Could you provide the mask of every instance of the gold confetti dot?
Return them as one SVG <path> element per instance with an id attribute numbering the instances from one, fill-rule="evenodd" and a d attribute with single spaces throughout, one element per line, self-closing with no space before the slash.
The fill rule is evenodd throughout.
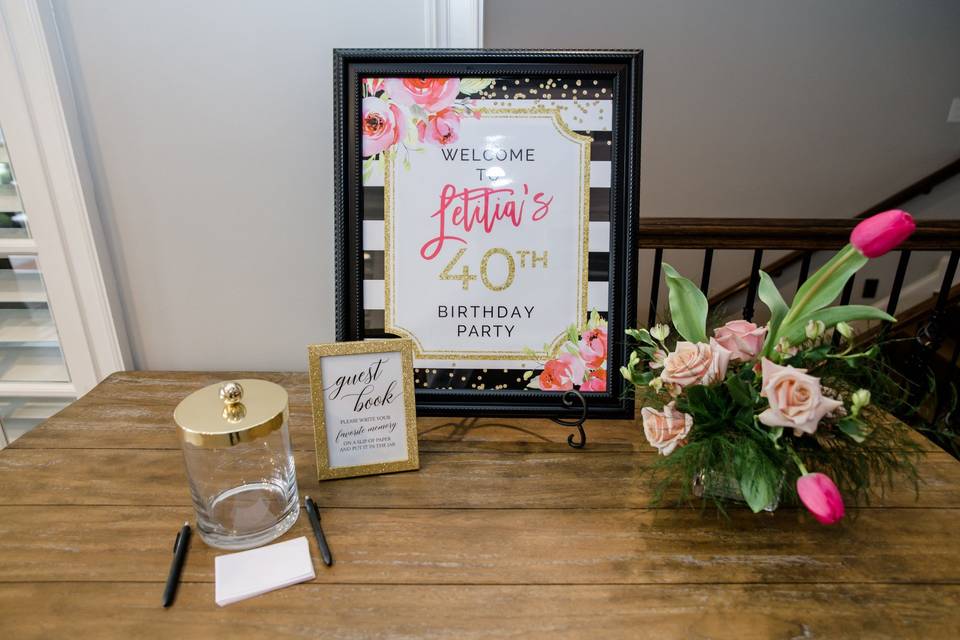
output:
<path id="1" fill-rule="evenodd" d="M 612 140 L 607 140 L 606 143 L 609 146 L 613 145 L 612 144 Z"/>
<path id="2" fill-rule="evenodd" d="M 568 87 L 568 85 L 567 84 L 563 84 L 563 89 L 567 89 Z"/>
<path id="3" fill-rule="evenodd" d="M 561 93 L 561 98 L 566 98 L 567 93 Z"/>
<path id="4" fill-rule="evenodd" d="M 508 373 L 508 369 L 504 368 L 506 369 L 503 369 L 504 374 L 505 373 Z"/>
<path id="5" fill-rule="evenodd" d="M 487 373 L 488 371 L 488 369 L 485 368 L 481 370 L 484 371 L 482 372 Z"/>
<path id="6" fill-rule="evenodd" d="M 461 381 L 466 381 L 466 377 L 465 376 L 461 376 Z"/>
<path id="7" fill-rule="evenodd" d="M 581 79 L 580 81 L 579 79 L 575 81 L 576 86 L 581 86 Z"/>
<path id="8" fill-rule="evenodd" d="M 454 375 L 453 371 L 452 373 L 451 371 L 449 374 L 449 377 L 453 377 Z"/>
<path id="9" fill-rule="evenodd" d="M 593 80 L 593 84 L 596 85 L 598 84 L 598 81 L 597 80 Z"/>
<path id="10" fill-rule="evenodd" d="M 524 78 L 524 82 L 528 82 L 530 81 L 529 78 Z"/>
<path id="11" fill-rule="evenodd" d="M 601 93 L 604 93 L 605 94 L 607 90 L 605 89 L 607 88 L 601 88 Z"/>
<path id="12" fill-rule="evenodd" d="M 519 85 L 520 84 L 520 80 L 515 80 L 515 85 Z"/>

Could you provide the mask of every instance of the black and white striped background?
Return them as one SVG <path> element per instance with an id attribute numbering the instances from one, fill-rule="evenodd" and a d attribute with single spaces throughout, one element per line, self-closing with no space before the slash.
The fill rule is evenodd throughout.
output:
<path id="1" fill-rule="evenodd" d="M 609 81 L 570 77 L 548 78 L 500 78 L 481 95 L 471 96 L 480 100 L 477 106 L 557 106 L 567 125 L 575 132 L 592 137 L 591 151 L 589 231 L 588 307 L 606 317 L 608 302 L 609 261 L 609 221 L 612 100 L 612 86 Z M 363 188 L 364 326 L 366 338 L 393 337 L 384 332 L 384 196 L 382 173 L 365 182 Z M 465 361 L 453 369 L 438 362 L 417 362 L 415 381 L 416 387 L 477 390 L 518 389 L 527 387 L 521 373 L 531 369 L 538 371 L 537 363 L 505 362 L 473 363 Z"/>

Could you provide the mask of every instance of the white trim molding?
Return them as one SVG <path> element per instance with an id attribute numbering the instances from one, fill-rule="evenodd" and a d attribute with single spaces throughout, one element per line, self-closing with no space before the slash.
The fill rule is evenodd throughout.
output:
<path id="1" fill-rule="evenodd" d="M 425 26 L 425 46 L 432 48 L 483 48 L 483 28 L 484 0 L 424 0 Z"/>
<path id="2" fill-rule="evenodd" d="M 129 346 L 119 310 L 112 270 L 106 255 L 98 250 L 97 241 L 101 236 L 97 210 L 79 129 L 74 98 L 67 74 L 50 0 L 0 0 L 0 53 L 4 82 L 3 109 L 10 122 L 4 122 L 5 134 L 16 154 L 15 166 L 57 328 L 72 383 L 80 396 L 112 372 L 128 368 Z M 17 87 L 6 86 L 17 78 Z"/>

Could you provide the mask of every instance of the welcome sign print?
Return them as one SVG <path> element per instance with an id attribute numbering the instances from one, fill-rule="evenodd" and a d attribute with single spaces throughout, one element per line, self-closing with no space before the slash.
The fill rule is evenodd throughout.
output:
<path id="1" fill-rule="evenodd" d="M 598 242 L 591 243 L 591 198 L 599 188 L 610 187 L 609 118 L 611 93 L 597 81 L 569 78 L 364 78 L 361 119 L 364 201 L 363 243 L 365 264 L 364 303 L 367 333 L 409 338 L 413 344 L 418 387 L 458 389 L 514 389 L 606 391 L 606 289 L 590 285 L 591 252 L 608 240 L 609 224 L 602 221 Z M 601 161 L 592 158 L 599 146 Z"/>

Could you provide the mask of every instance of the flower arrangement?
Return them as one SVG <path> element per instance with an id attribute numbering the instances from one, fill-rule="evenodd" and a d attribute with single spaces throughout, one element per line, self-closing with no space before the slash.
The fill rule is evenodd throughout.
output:
<path id="1" fill-rule="evenodd" d="M 868 500 L 872 491 L 888 486 L 899 473 L 917 485 L 916 463 L 921 451 L 906 427 L 871 407 L 871 389 L 858 387 L 858 373 L 878 357 L 878 345 L 857 345 L 851 322 L 866 320 L 896 321 L 875 307 L 859 305 L 829 306 L 840 294 L 848 279 L 869 260 L 897 247 L 916 228 L 911 215 L 895 209 L 866 219 L 852 231 L 850 242 L 801 286 L 789 306 L 768 274 L 759 272 L 758 296 L 771 312 L 766 327 L 738 319 L 715 329 L 709 339 L 705 330 L 709 304 L 700 289 L 670 266 L 664 263 L 672 322 L 677 338 L 668 324 L 626 332 L 638 343 L 621 373 L 645 399 L 641 414 L 645 436 L 661 456 L 653 467 L 656 501 L 676 490 L 683 501 L 694 491 L 691 480 L 698 477 L 704 495 L 717 502 L 733 493 L 757 512 L 777 503 L 782 492 L 787 500 L 798 499 L 823 524 L 835 523 L 844 516 L 844 494 L 852 501 Z"/>
<path id="2" fill-rule="evenodd" d="M 527 388 L 548 391 L 566 391 L 577 389 L 583 392 L 602 392 L 606 390 L 607 380 L 606 362 L 607 352 L 607 322 L 594 310 L 590 315 L 585 326 L 581 330 L 574 324 L 569 326 L 562 341 L 552 348 L 545 346 L 543 351 L 550 354 L 539 375 L 534 376 L 532 371 L 526 371 L 523 378 L 528 381 Z M 529 355 L 534 356 L 534 352 L 529 350 Z"/>

